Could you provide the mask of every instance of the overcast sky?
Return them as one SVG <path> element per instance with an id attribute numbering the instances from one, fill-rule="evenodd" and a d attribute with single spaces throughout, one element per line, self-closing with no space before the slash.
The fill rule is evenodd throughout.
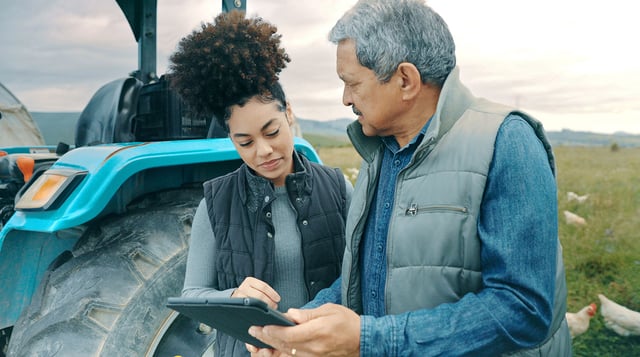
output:
<path id="1" fill-rule="evenodd" d="M 589 1 L 571 0 L 427 0 L 430 5 L 447 21 L 456 43 L 458 60 L 462 79 L 475 95 L 522 108 L 540 119 L 547 130 L 573 129 L 607 133 L 622 131 L 640 134 L 640 20 L 640 3 L 628 0 Z M 18 97 L 30 111 L 81 111 L 95 91 L 106 82 L 125 76 L 137 68 L 137 47 L 126 21 L 114 0 L 2 0 L 0 15 L 0 81 Z M 250 15 L 259 15 L 278 26 L 284 45 L 292 60 L 281 75 L 283 85 L 298 117 L 319 120 L 353 117 L 351 110 L 341 105 L 342 85 L 335 73 L 335 46 L 327 42 L 327 33 L 338 18 L 356 0 L 249 0 L 247 10 Z M 166 72 L 168 56 L 175 50 L 177 42 L 202 22 L 211 20 L 221 9 L 220 0 L 158 0 L 158 73 Z"/>

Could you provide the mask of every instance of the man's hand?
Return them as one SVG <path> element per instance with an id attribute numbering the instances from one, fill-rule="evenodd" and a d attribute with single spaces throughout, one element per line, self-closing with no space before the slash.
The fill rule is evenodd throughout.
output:
<path id="1" fill-rule="evenodd" d="M 258 349 L 253 346 L 246 346 L 255 357 L 280 356 L 359 356 L 360 346 L 360 316 L 349 309 L 340 305 L 326 304 L 318 308 L 307 310 L 291 309 L 286 313 L 287 317 L 296 322 L 297 326 L 287 327 L 271 325 L 262 327 L 252 326 L 249 331 L 251 335 L 274 347 L 276 350 L 264 349 Z"/>
<path id="2" fill-rule="evenodd" d="M 259 299 L 265 302 L 270 307 L 273 309 L 277 309 L 278 304 L 281 298 L 279 294 L 269 285 L 261 280 L 251 277 L 247 277 L 236 290 L 232 293 L 231 297 L 250 297 Z"/>

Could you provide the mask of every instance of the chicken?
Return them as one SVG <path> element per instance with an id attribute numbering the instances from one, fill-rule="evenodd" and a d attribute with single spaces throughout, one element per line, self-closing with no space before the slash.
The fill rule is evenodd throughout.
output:
<path id="1" fill-rule="evenodd" d="M 581 196 L 573 192 L 569 192 L 571 191 L 567 192 L 567 202 L 576 201 L 579 203 L 583 203 L 587 200 L 589 195 L 583 195 Z"/>
<path id="2" fill-rule="evenodd" d="M 570 332 L 572 339 L 584 333 L 588 329 L 590 322 L 591 318 L 596 314 L 597 306 L 594 302 L 589 305 L 584 307 L 576 313 L 568 312 L 566 313 L 566 317 Z"/>
<path id="3" fill-rule="evenodd" d="M 615 302 L 610 300 L 602 294 L 598 294 L 601 304 L 600 312 L 605 322 L 605 326 L 622 336 L 640 335 L 640 313 L 636 311 L 631 310 L 624 306 L 620 305 Z"/>
<path id="4" fill-rule="evenodd" d="M 586 220 L 582 217 L 581 217 L 576 214 L 566 210 L 565 209 L 564 214 L 567 224 L 576 225 L 586 225 Z"/>

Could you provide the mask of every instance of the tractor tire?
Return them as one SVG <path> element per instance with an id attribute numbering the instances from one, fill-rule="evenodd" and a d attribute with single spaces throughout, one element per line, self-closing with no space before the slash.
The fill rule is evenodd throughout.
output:
<path id="1" fill-rule="evenodd" d="M 33 297 L 30 305 L 22 314 L 14 327 L 9 343 L 8 356 L 178 356 L 203 356 L 215 340 L 215 334 L 207 327 L 176 313 L 165 306 L 168 297 L 180 295 L 183 283 L 193 214 L 202 196 L 201 188 L 151 194 L 123 215 L 105 219 L 87 229 L 72 251 L 61 255 L 50 267 Z"/>

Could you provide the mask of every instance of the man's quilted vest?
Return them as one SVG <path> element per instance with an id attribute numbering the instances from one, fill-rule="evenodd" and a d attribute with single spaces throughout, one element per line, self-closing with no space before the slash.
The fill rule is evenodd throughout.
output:
<path id="1" fill-rule="evenodd" d="M 480 291 L 482 284 L 482 272 L 477 224 L 486 181 L 493 156 L 494 145 L 498 130 L 504 119 L 511 113 L 517 113 L 530 124 L 547 150 L 551 170 L 555 170 L 553 154 L 540 124 L 525 114 L 514 111 L 510 108 L 473 97 L 459 81 L 457 68 L 450 75 L 443 88 L 436 113 L 422 142 L 415 152 L 411 162 L 399 177 L 394 202 L 398 208 L 389 223 L 389 237 L 387 249 L 387 283 L 385 289 L 385 299 L 387 314 L 397 314 L 408 311 L 434 307 L 443 303 L 455 302 L 467 293 Z M 343 303 L 356 311 L 362 311 L 359 253 L 359 248 L 370 201 L 374 194 L 376 178 L 382 173 L 378 172 L 381 155 L 380 138 L 364 136 L 359 123 L 355 122 L 347 129 L 353 144 L 364 159 L 356 185 L 347 222 L 347 244 L 343 266 Z M 558 241 L 556 288 L 552 326 L 545 342 L 536 349 L 519 351 L 517 355 L 563 355 L 551 352 L 570 350 L 564 348 L 571 343 L 565 318 L 566 304 L 566 285 L 561 247 Z M 423 235 L 429 231 L 429 244 L 419 244 L 414 239 Z"/>

